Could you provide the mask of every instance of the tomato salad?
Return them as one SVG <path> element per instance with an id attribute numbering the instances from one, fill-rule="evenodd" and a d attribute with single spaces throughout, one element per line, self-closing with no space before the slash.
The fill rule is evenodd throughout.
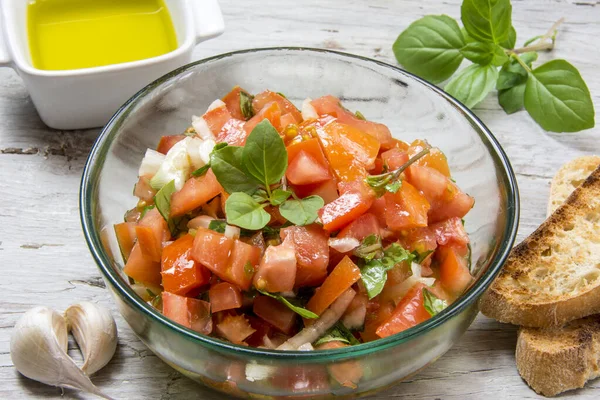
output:
<path id="1" fill-rule="evenodd" d="M 125 214 L 125 222 L 115 225 L 115 231 L 125 262 L 124 271 L 139 294 L 168 318 L 190 329 L 242 345 L 274 349 L 301 350 L 337 348 L 367 342 L 399 333 L 429 319 L 452 303 L 473 282 L 469 269 L 469 239 L 461 221 L 474 204 L 473 198 L 462 192 L 451 178 L 445 154 L 421 139 L 409 143 L 393 138 L 386 125 L 366 120 L 360 112 L 351 113 L 333 96 L 305 100 L 299 110 L 282 94 L 267 90 L 254 96 L 237 86 L 229 94 L 211 104 L 204 116 L 192 118 L 192 126 L 182 134 L 162 137 L 156 150 L 148 149 L 141 164 L 133 194 L 139 198 L 137 206 Z"/>

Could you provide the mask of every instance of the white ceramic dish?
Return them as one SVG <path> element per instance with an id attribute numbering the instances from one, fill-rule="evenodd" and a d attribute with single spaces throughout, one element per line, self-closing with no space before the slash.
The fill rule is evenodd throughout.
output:
<path id="1" fill-rule="evenodd" d="M 223 18 L 217 0 L 164 0 L 169 10 L 177 36 L 178 48 L 164 55 L 143 60 L 92 68 L 57 71 L 49 71 L 37 69 L 32 66 L 27 35 L 27 8 L 28 0 L 0 0 L 0 66 L 12 67 L 22 78 L 41 118 L 48 126 L 58 129 L 82 129 L 103 126 L 120 106 L 130 97 L 153 80 L 174 69 L 191 61 L 192 51 L 196 44 L 220 35 L 224 29 Z"/>

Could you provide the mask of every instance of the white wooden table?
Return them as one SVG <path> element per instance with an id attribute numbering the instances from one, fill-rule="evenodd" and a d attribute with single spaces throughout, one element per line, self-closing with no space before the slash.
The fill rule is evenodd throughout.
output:
<path id="1" fill-rule="evenodd" d="M 101 303 L 113 309 L 120 333 L 116 357 L 92 379 L 105 392 L 118 399 L 217 399 L 225 397 L 205 389 L 184 377 L 159 360 L 136 338 L 114 307 L 82 236 L 78 213 L 78 195 L 81 170 L 98 130 L 71 132 L 49 130 L 40 120 L 20 79 L 11 69 L 0 69 L 0 398 L 59 398 L 62 391 L 29 380 L 19 375 L 12 365 L 9 353 L 9 340 L 13 325 L 23 312 L 35 305 L 46 305 L 62 310 L 74 301 L 87 300 Z M 221 0 L 226 23 L 226 34 L 197 47 L 195 54 L 197 59 L 236 49 L 284 45 L 322 47 L 354 53 L 396 64 L 390 47 L 400 31 L 417 18 L 427 14 L 445 14 L 459 18 L 460 0 L 433 1 L 409 0 L 336 0 L 276 0 L 245 1 Z M 451 399 L 512 399 L 539 398 L 518 376 L 514 359 L 516 328 L 480 316 L 458 344 L 436 363 L 410 380 L 372 398 Z M 495 96 L 490 96 L 475 111 L 494 133 L 505 149 L 517 174 L 522 201 L 519 241 L 544 220 L 550 179 L 560 165 L 578 155 L 600 153 L 600 127 L 578 134 L 548 134 L 538 127 L 524 111 L 507 117 L 498 105 Z M 600 111 L 600 3 L 593 0 L 513 0 L 513 22 L 519 35 L 518 45 L 528 38 L 544 32 L 563 15 L 567 20 L 561 27 L 553 57 L 567 59 L 579 68 L 590 89 L 596 108 Z M 600 379 L 563 397 L 589 399 L 600 397 Z M 92 398 L 72 391 L 65 391 L 65 398 Z M 75 350 L 72 356 L 81 359 Z"/>

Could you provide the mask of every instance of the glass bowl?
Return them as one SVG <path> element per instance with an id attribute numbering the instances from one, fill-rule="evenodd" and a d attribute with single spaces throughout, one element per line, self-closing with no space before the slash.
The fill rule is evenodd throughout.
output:
<path id="1" fill-rule="evenodd" d="M 80 207 L 83 230 L 91 252 L 122 315 L 141 340 L 164 361 L 188 377 L 234 396 L 254 398 L 321 398 L 365 395 L 384 388 L 410 376 L 439 358 L 458 340 L 472 322 L 478 311 L 478 300 L 500 270 L 513 244 L 518 226 L 519 202 L 516 180 L 506 155 L 493 135 L 471 111 L 435 86 L 400 69 L 375 60 L 337 52 L 302 48 L 272 48 L 240 51 L 212 57 L 180 68 L 150 84 L 127 102 L 105 127 L 91 151 L 82 177 Z M 281 92 L 298 105 L 306 97 L 314 98 L 328 94 L 339 97 L 347 108 L 361 111 L 367 118 L 387 125 L 395 137 L 407 141 L 422 137 L 445 152 L 457 184 L 476 199 L 475 207 L 464 219 L 472 244 L 472 270 L 477 279 L 467 292 L 448 308 L 426 322 L 387 338 L 343 349 L 307 352 L 266 350 L 240 346 L 194 332 L 166 318 L 135 294 L 121 270 L 123 264 L 113 232 L 112 224 L 123 221 L 123 212 L 137 202 L 131 192 L 145 148 L 155 148 L 161 135 L 181 133 L 189 126 L 193 114 L 201 115 L 213 100 L 220 98 L 237 84 L 254 94 L 265 89 Z M 349 362 L 362 368 L 363 376 L 356 387 L 339 386 L 329 375 L 349 367 Z"/>

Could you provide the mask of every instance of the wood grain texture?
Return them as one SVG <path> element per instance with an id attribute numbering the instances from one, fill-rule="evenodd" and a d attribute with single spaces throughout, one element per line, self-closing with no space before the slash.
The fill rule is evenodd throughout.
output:
<path id="1" fill-rule="evenodd" d="M 76 300 L 96 301 L 111 308 L 116 315 L 120 334 L 117 354 L 110 364 L 92 379 L 109 395 L 119 399 L 219 399 L 225 397 L 202 388 L 162 363 L 138 340 L 115 310 L 81 234 L 77 204 L 80 176 L 85 159 L 98 131 L 65 132 L 50 130 L 42 124 L 20 79 L 11 69 L 0 69 L 0 259 L 0 398 L 60 398 L 61 391 L 23 378 L 13 368 L 9 353 L 9 341 L 13 325 L 23 312 L 33 306 L 43 304 L 62 310 Z M 427 14 L 447 14 L 458 19 L 461 1 L 382 0 L 372 1 L 263 0 L 252 2 L 221 0 L 221 5 L 226 21 L 226 33 L 217 39 L 202 44 L 194 51 L 197 59 L 237 49 L 280 45 L 322 47 L 355 53 L 396 64 L 390 47 L 399 32 L 416 19 Z M 517 329 L 480 316 L 456 346 L 437 362 L 408 381 L 377 395 L 373 399 L 403 398 L 418 399 L 512 399 L 541 398 L 528 388 L 516 371 L 514 356 Z M 499 107 L 495 96 L 489 96 L 475 111 L 494 133 L 506 151 L 517 174 L 522 199 L 519 241 L 535 229 L 544 219 L 550 179 L 561 164 L 579 155 L 600 153 L 600 127 L 578 134 L 548 134 L 536 125 L 524 111 L 507 117 Z M 600 3 L 592 0 L 513 0 L 513 22 L 519 35 L 518 44 L 530 37 L 543 33 L 560 17 L 565 16 L 552 57 L 567 59 L 579 68 L 591 91 L 596 108 L 600 110 L 600 43 Z M 600 381 L 596 380 L 583 389 L 570 393 L 560 398 L 593 399 L 600 395 Z M 67 390 L 64 398 L 91 398 Z M 551 55 L 541 54 L 541 60 L 549 59 Z"/>

